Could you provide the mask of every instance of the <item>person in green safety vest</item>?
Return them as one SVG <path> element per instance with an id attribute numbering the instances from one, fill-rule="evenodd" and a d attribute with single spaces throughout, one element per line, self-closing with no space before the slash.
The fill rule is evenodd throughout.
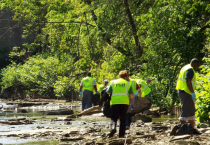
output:
<path id="1" fill-rule="evenodd" d="M 107 78 L 106 80 L 105 78 L 104 83 L 102 86 L 101 84 L 98 90 L 98 91 L 100 94 L 100 99 L 102 97 L 101 94 L 101 93 L 106 86 L 107 88 L 108 82 Z"/>
<path id="2" fill-rule="evenodd" d="M 82 111 L 84 111 L 84 109 L 88 109 L 88 108 L 92 107 L 93 93 L 93 91 L 94 89 L 97 94 L 97 88 L 95 80 L 91 77 L 91 72 L 88 72 L 87 75 L 87 77 L 83 78 L 80 85 L 80 96 L 82 96 Z"/>
<path id="3" fill-rule="evenodd" d="M 137 82 L 139 85 L 141 89 L 141 93 L 140 97 L 144 97 L 150 99 L 151 95 L 151 91 L 148 85 L 149 84 L 151 83 L 151 78 L 148 77 L 146 80 L 146 82 L 143 80 L 137 80 Z M 143 110 L 143 114 L 147 116 L 147 114 L 148 110 L 145 110 L 144 112 Z"/>
<path id="4" fill-rule="evenodd" d="M 181 70 L 178 77 L 176 89 L 181 103 L 181 114 L 179 118 L 181 124 L 185 124 L 187 121 L 192 125 L 193 129 L 193 134 L 202 134 L 196 130 L 195 127 L 195 102 L 194 104 L 196 97 L 195 93 L 196 81 L 196 76 L 195 71 L 199 69 L 200 64 L 199 60 L 197 58 L 193 58 L 190 63 L 190 64 L 185 65 Z"/>
<path id="5" fill-rule="evenodd" d="M 107 94 L 110 95 L 112 94 L 110 104 L 111 105 L 110 110 L 111 116 L 110 132 L 109 137 L 113 137 L 113 136 L 116 132 L 117 120 L 120 119 L 119 138 L 124 138 L 126 126 L 126 114 L 128 109 L 129 103 L 129 98 L 134 98 L 133 90 L 131 84 L 130 82 L 129 84 L 129 79 L 128 75 L 126 71 L 120 71 L 119 75 L 119 79 L 111 81 L 110 85 L 109 85 L 107 90 Z"/>

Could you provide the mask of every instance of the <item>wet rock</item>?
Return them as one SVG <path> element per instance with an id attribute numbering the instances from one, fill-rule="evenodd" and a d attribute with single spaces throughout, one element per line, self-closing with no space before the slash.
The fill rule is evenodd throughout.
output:
<path id="1" fill-rule="evenodd" d="M 121 145 L 128 144 L 132 144 L 132 140 L 129 138 L 120 138 L 118 139 L 114 139 L 109 141 L 109 145 L 116 145 L 123 144 Z"/>
<path id="2" fill-rule="evenodd" d="M 68 121 L 63 124 L 68 125 L 73 124 L 69 121 Z"/>
<path id="3" fill-rule="evenodd" d="M 132 137 L 136 139 L 137 138 L 154 138 L 156 136 L 153 134 L 149 134 L 145 135 L 140 135 Z"/>
<path id="4" fill-rule="evenodd" d="M 138 131 L 137 133 L 136 131 L 136 135 L 144 135 L 144 132 L 142 132 Z"/>
<path id="5" fill-rule="evenodd" d="M 192 136 L 190 135 L 180 135 L 182 136 L 177 136 L 174 138 L 169 141 L 171 142 L 172 141 L 184 139 L 188 139 Z"/>
<path id="6" fill-rule="evenodd" d="M 181 141 L 175 141 L 175 144 L 178 145 L 201 145 L 196 141 L 187 141 L 183 140 Z"/>
<path id="7" fill-rule="evenodd" d="M 16 121 L 13 121 L 9 122 L 9 125 L 20 125 L 20 122 Z"/>
<path id="8" fill-rule="evenodd" d="M 138 120 L 142 120 L 144 122 L 152 122 L 152 118 L 149 117 L 144 115 L 138 114 L 136 116 L 135 114 L 135 119 Z"/>
<path id="9" fill-rule="evenodd" d="M 84 138 L 80 136 L 76 137 L 69 137 L 61 138 L 60 141 L 70 141 L 83 140 Z"/>
<path id="10" fill-rule="evenodd" d="M 95 145 L 95 141 L 89 141 L 84 144 L 86 145 Z"/>
<path id="11" fill-rule="evenodd" d="M 28 111 L 24 109 L 23 109 L 19 112 L 24 113 L 28 113 Z"/>
<path id="12" fill-rule="evenodd" d="M 6 135 L 6 137 L 19 137 L 19 135 L 15 134 L 8 134 L 10 135 Z"/>
<path id="13" fill-rule="evenodd" d="M 97 145 L 105 145 L 105 143 L 101 141 L 94 143 Z"/>
<path id="14" fill-rule="evenodd" d="M 63 109 L 59 109 L 61 110 L 53 110 L 44 112 L 43 115 L 69 115 L 74 114 L 73 110 Z"/>
<path id="15" fill-rule="evenodd" d="M 44 128 L 44 126 L 37 126 L 36 128 L 40 129 Z"/>
<path id="16" fill-rule="evenodd" d="M 199 128 L 206 128 L 210 125 L 203 123 L 201 123 L 196 126 Z"/>
<path id="17" fill-rule="evenodd" d="M 25 118 L 21 118 L 17 119 L 18 121 L 25 120 L 27 119 Z"/>
<path id="18" fill-rule="evenodd" d="M 156 130 L 167 130 L 169 128 L 166 126 L 155 126 L 157 125 L 151 127 L 153 128 L 151 129 Z"/>

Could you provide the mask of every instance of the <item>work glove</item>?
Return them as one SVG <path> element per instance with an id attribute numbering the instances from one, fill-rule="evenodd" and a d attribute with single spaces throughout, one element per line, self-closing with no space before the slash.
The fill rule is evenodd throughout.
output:
<path id="1" fill-rule="evenodd" d="M 192 98 L 195 103 L 196 96 L 194 91 L 192 94 Z"/>
<path id="2" fill-rule="evenodd" d="M 82 92 L 80 92 L 80 96 L 83 96 Z"/>
<path id="3" fill-rule="evenodd" d="M 137 98 L 138 98 L 138 92 L 136 92 L 135 94 L 134 92 L 134 97 Z"/>

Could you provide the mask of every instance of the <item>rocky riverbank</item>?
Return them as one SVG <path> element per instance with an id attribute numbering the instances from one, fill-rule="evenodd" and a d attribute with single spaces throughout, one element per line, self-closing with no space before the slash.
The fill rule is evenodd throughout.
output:
<path id="1" fill-rule="evenodd" d="M 99 113 L 91 115 L 85 115 L 78 118 L 76 115 L 71 115 L 64 117 L 56 117 L 52 119 L 48 123 L 44 123 L 44 120 L 41 121 L 38 119 L 27 120 L 26 118 L 21 118 L 14 120 L 8 120 L 0 124 L 2 125 L 15 128 L 21 125 L 27 126 L 28 124 L 32 124 L 36 127 L 32 129 L 11 131 L 4 134 L 0 135 L 0 137 L 7 137 L 5 138 L 16 137 L 23 139 L 56 140 L 60 143 L 56 144 L 80 144 L 91 145 L 98 144 L 96 145 L 115 144 L 143 144 L 147 145 L 152 144 L 156 145 L 177 144 L 184 145 L 182 144 L 191 145 L 207 145 L 210 141 L 210 128 L 208 128 L 208 125 L 201 125 L 199 130 L 204 134 L 200 135 L 196 135 L 190 136 L 191 135 L 177 136 L 170 136 L 171 129 L 175 124 L 180 123 L 176 120 L 169 120 L 162 122 L 150 122 L 146 123 L 139 120 L 133 122 L 130 129 L 126 131 L 126 138 L 117 138 L 118 133 L 117 132 L 113 138 L 108 138 L 109 128 L 109 119 L 104 117 L 102 113 Z"/>

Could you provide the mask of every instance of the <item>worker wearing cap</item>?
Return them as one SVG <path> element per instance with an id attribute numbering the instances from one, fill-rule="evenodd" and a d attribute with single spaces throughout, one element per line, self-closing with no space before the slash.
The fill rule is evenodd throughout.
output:
<path id="1" fill-rule="evenodd" d="M 151 79 L 149 77 L 148 79 L 147 77 L 146 82 L 143 80 L 137 80 L 137 82 L 140 86 L 141 90 L 141 94 L 140 97 L 150 98 L 151 96 L 151 91 L 148 85 L 149 84 L 151 83 Z M 146 115 L 147 115 L 148 110 L 146 110 L 142 113 Z"/>
<path id="2" fill-rule="evenodd" d="M 107 78 L 106 80 L 105 78 L 104 83 L 102 86 L 101 84 L 98 91 L 100 94 L 100 99 L 102 97 L 101 94 L 101 93 L 106 86 L 107 88 L 108 82 Z"/>
<path id="3" fill-rule="evenodd" d="M 97 92 L 97 88 L 95 80 L 91 77 L 91 72 L 88 72 L 87 75 L 87 77 L 83 78 L 80 85 L 80 96 L 82 96 L 82 111 L 84 111 L 84 109 L 88 109 L 88 108 L 92 107 L 93 99 L 93 91 L 94 89 L 96 93 Z"/>

